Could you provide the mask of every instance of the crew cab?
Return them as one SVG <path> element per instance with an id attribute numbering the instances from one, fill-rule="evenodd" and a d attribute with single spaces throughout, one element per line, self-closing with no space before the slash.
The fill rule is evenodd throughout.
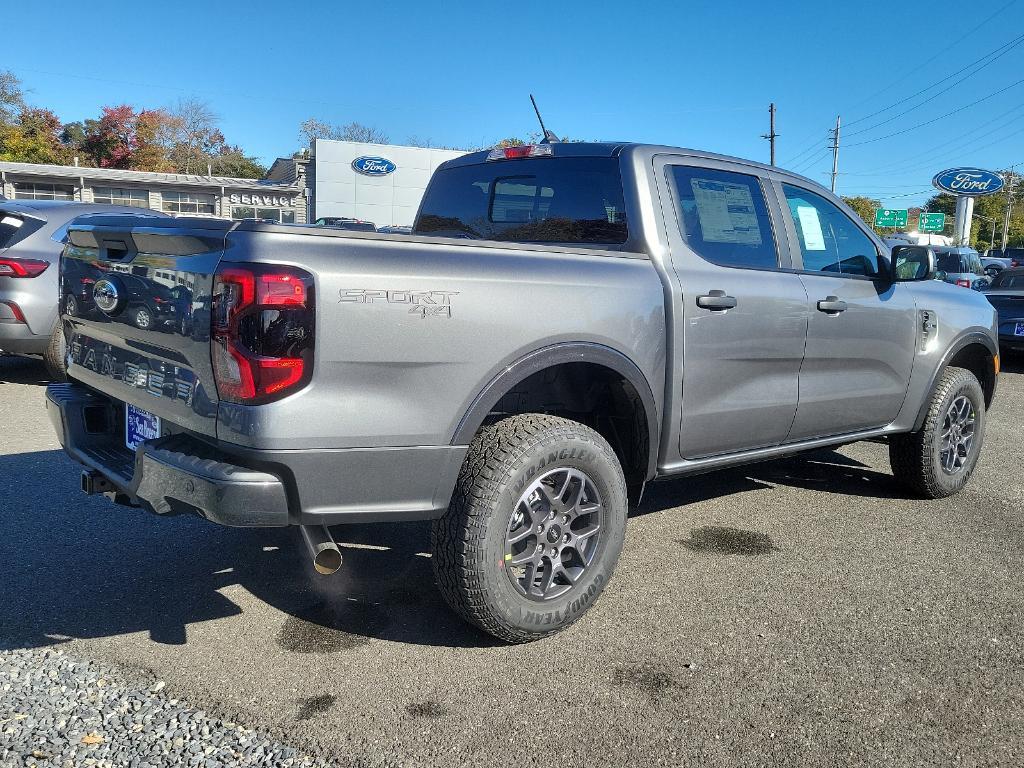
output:
<path id="1" fill-rule="evenodd" d="M 143 220 L 109 216 L 71 227 L 63 269 L 95 269 L 94 300 L 86 312 L 64 316 L 70 381 L 47 388 L 47 407 L 66 451 L 83 466 L 83 489 L 162 515 L 189 513 L 229 526 L 298 526 L 319 572 L 332 573 L 342 562 L 327 525 L 432 519 L 432 561 L 440 591 L 460 616 L 507 642 L 534 641 L 579 619 L 609 582 L 622 547 L 627 514 L 650 482 L 867 439 L 887 439 L 894 474 L 916 493 L 929 498 L 948 496 L 966 485 L 978 461 L 999 367 L 995 312 L 983 295 L 935 280 L 935 253 L 925 245 L 889 249 L 836 197 L 809 179 L 755 162 L 679 148 L 633 144 L 548 143 L 473 153 L 441 164 L 429 183 L 410 236 L 207 219 Z M 131 318 L 124 270 L 141 280 L 185 286 L 192 299 L 179 305 L 189 316 L 169 328 L 143 328 Z"/>

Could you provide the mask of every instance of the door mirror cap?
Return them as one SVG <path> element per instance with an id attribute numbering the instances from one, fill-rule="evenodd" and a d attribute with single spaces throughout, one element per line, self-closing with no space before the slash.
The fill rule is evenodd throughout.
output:
<path id="1" fill-rule="evenodd" d="M 934 279 L 939 279 L 936 263 L 937 259 L 934 251 L 931 247 L 917 245 L 893 246 L 891 253 L 891 261 L 893 272 L 893 278 L 895 282 L 907 282 Z"/>

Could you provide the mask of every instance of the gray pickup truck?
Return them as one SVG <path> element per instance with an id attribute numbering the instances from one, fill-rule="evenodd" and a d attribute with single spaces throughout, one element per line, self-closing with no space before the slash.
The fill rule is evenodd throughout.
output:
<path id="1" fill-rule="evenodd" d="M 300 526 L 318 571 L 330 574 L 342 563 L 327 525 L 432 519 L 432 559 L 438 586 L 455 612 L 500 639 L 520 643 L 554 633 L 581 617 L 608 583 L 622 547 L 627 515 L 647 483 L 867 439 L 887 439 L 894 474 L 918 494 L 939 499 L 964 487 L 978 460 L 999 366 L 995 312 L 983 295 L 934 280 L 935 254 L 925 247 L 887 248 L 839 199 L 806 178 L 753 162 L 670 147 L 584 143 L 531 145 L 470 154 L 441 165 L 430 181 L 411 235 L 387 235 L 245 221 L 104 217 L 71 227 L 62 269 L 93 270 L 93 303 L 65 321 L 70 382 L 47 388 L 48 410 L 66 451 L 84 466 L 82 488 L 161 515 L 191 513 L 228 526 Z M 139 328 L 126 313 L 128 280 L 185 294 L 175 326 Z"/>

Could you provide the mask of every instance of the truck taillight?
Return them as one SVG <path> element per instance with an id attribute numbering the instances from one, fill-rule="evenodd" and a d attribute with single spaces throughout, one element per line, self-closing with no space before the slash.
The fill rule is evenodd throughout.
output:
<path id="1" fill-rule="evenodd" d="M 16 278 L 33 278 L 43 273 L 49 267 L 49 262 L 43 260 L 10 258 L 0 258 L 0 276 L 4 276 Z"/>
<path id="2" fill-rule="evenodd" d="M 288 266 L 253 264 L 222 264 L 218 269 L 214 284 L 211 338 L 214 374 L 219 397 L 225 401 L 249 404 L 263 404 L 291 394 L 307 384 L 312 374 L 315 324 L 313 278 L 303 270 Z"/>
<path id="3" fill-rule="evenodd" d="M 547 144 L 532 144 L 530 145 L 524 145 L 496 148 L 490 151 L 487 158 L 488 161 L 500 160 L 533 158 L 540 157 L 553 157 L 553 149 L 551 145 Z"/>

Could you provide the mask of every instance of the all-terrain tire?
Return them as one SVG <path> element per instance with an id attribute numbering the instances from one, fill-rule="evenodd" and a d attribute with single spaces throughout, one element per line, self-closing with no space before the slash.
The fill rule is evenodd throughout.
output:
<path id="1" fill-rule="evenodd" d="M 46 349 L 43 355 L 44 362 L 49 378 L 55 382 L 62 382 L 66 380 L 66 342 L 64 334 L 63 324 L 58 320 L 54 327 Z"/>
<path id="2" fill-rule="evenodd" d="M 983 389 L 973 373 L 963 368 L 948 367 L 942 373 L 930 397 L 927 414 L 922 428 L 916 432 L 892 436 L 889 443 L 890 463 L 895 477 L 918 495 L 931 499 L 943 498 L 955 494 L 967 484 L 976 466 L 983 444 L 986 413 Z M 966 397 L 973 410 L 973 440 L 963 464 L 950 473 L 942 467 L 943 427 L 952 404 L 961 397 Z"/>
<path id="3" fill-rule="evenodd" d="M 589 610 L 612 575 L 623 544 L 627 510 L 626 486 L 619 460 L 605 439 L 587 426 L 567 419 L 541 414 L 514 415 L 482 428 L 471 444 L 446 515 L 434 522 L 431 536 L 433 569 L 438 586 L 447 603 L 465 620 L 504 641 L 514 643 L 533 641 L 564 629 Z M 591 561 L 565 593 L 545 599 L 532 598 L 515 586 L 517 570 L 506 565 L 509 529 L 524 493 L 542 478 L 556 477 L 558 469 L 585 474 L 600 501 L 600 531 Z M 546 547 L 539 538 L 532 546 Z"/>

